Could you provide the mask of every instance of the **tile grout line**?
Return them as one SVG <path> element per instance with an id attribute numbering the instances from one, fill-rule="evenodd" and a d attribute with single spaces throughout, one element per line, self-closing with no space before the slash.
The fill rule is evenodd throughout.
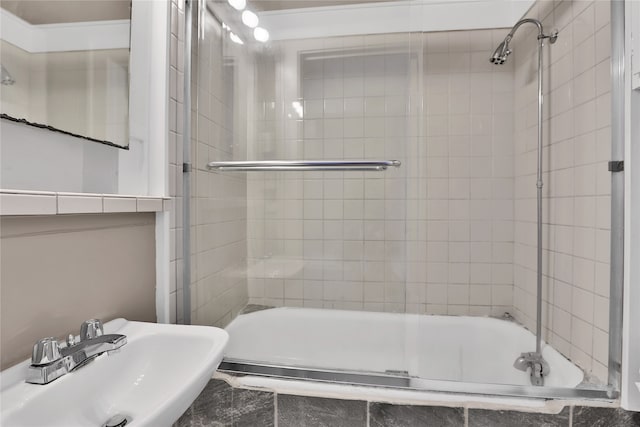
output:
<path id="1" fill-rule="evenodd" d="M 469 427 L 469 410 L 468 406 L 465 406 L 464 409 L 464 427 Z"/>
<path id="2" fill-rule="evenodd" d="M 273 393 L 274 397 L 274 427 L 278 427 L 278 396 L 277 392 L 275 392 Z"/>
<path id="3" fill-rule="evenodd" d="M 574 407 L 573 405 L 569 407 L 569 422 L 568 426 L 571 427 L 573 426 L 573 417 L 575 405 Z"/>
<path id="4" fill-rule="evenodd" d="M 370 411 L 371 403 L 372 402 L 368 401 L 365 403 L 367 404 L 366 409 L 366 427 L 370 427 Z"/>

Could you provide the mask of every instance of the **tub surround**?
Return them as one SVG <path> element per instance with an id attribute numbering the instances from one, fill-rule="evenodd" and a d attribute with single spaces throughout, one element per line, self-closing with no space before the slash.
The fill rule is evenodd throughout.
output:
<path id="1" fill-rule="evenodd" d="M 198 398 L 173 427 L 180 427 L 210 425 L 229 426 L 261 426 L 298 427 L 326 425 L 342 427 L 412 426 L 416 425 L 493 427 L 501 425 L 531 427 L 543 425 L 553 427 L 613 426 L 620 427 L 640 427 L 640 414 L 629 412 L 613 407 L 578 406 L 575 402 L 558 407 L 541 408 L 520 411 L 500 409 L 476 403 L 453 403 L 441 406 L 431 405 L 387 403 L 383 397 L 379 400 L 343 399 L 328 397 L 293 395 L 267 389 L 250 389 L 232 386 L 223 379 L 212 379 Z"/>
<path id="2" fill-rule="evenodd" d="M 427 166 L 405 162 L 408 175 L 381 176 L 366 189 L 367 180 L 350 177 L 297 176 L 291 181 L 256 173 L 245 178 L 232 179 L 202 171 L 194 173 L 195 224 L 192 230 L 198 236 L 225 223 L 224 214 L 212 207 L 223 202 L 243 212 L 232 219 L 246 225 L 247 247 L 232 254 L 208 237 L 196 242 L 191 252 L 201 259 L 192 269 L 195 318 L 209 324 L 227 324 L 247 299 L 255 304 L 448 314 L 497 315 L 509 310 L 528 328 L 533 329 L 532 247 L 531 216 L 536 182 L 532 178 L 532 92 L 527 60 L 535 57 L 522 40 L 513 40 L 517 48 L 512 65 L 498 68 L 488 64 L 491 49 L 509 30 L 488 30 L 415 34 L 372 35 L 273 42 L 249 63 L 235 62 L 234 67 L 254 70 L 260 84 L 248 78 L 249 101 L 257 103 L 255 111 L 236 105 L 236 111 L 249 111 L 249 117 L 234 116 L 237 125 L 248 124 L 248 141 L 257 141 L 237 153 L 267 158 L 318 157 L 373 152 L 386 152 L 386 141 L 361 146 L 369 124 L 384 124 L 390 131 L 377 132 L 392 141 L 409 140 L 406 154 Z M 608 63 L 610 2 L 555 2 L 539 0 L 526 16 L 542 19 L 546 28 L 559 28 L 560 41 L 545 52 L 545 81 L 550 84 L 545 111 L 545 216 L 545 340 L 597 379 L 606 380 L 607 303 L 608 251 L 609 177 L 600 164 L 608 156 L 610 144 L 607 109 L 610 86 Z M 206 156 L 214 160 L 235 158 L 234 146 L 221 147 L 206 138 L 207 131 L 229 137 L 229 122 L 223 123 L 233 94 L 221 90 L 229 82 L 219 69 L 218 56 L 201 61 L 216 71 L 212 84 L 199 86 L 198 70 L 194 69 L 192 97 L 211 101 L 197 110 L 192 145 L 197 170 Z M 184 44 L 184 3 L 172 0 L 171 70 L 171 105 L 170 160 L 176 212 L 180 210 L 182 169 L 181 121 Z M 354 61 L 315 58 L 316 67 L 299 65 L 297 53 L 304 50 L 341 52 L 352 45 L 390 56 L 387 62 L 401 65 L 374 77 L 374 66 L 359 75 L 346 64 Z M 241 263 L 249 261 L 248 276 L 226 281 L 227 272 L 201 271 L 214 251 Z M 403 82 L 426 100 L 422 110 L 412 110 L 414 105 L 397 92 Z M 181 311 L 181 258 L 171 260 L 179 290 L 171 294 Z M 406 78 L 405 61 L 417 53 L 418 85 Z M 214 38 L 201 48 L 232 51 L 214 28 Z M 394 280 L 392 265 L 398 256 L 407 263 L 406 277 Z M 303 97 L 304 119 L 287 106 Z M 220 310 L 216 303 L 224 293 L 231 298 L 230 310 Z M 412 129 L 410 134 L 398 134 L 397 123 L 404 120 Z M 288 259 L 307 264 L 303 270 L 288 268 Z M 401 236 L 393 230 L 404 220 L 407 234 Z M 399 181 L 407 182 L 406 194 L 394 190 Z M 355 236 L 340 235 L 356 223 Z M 223 294 L 212 283 L 225 283 Z M 240 233 L 227 229 L 237 243 Z M 368 76 L 379 82 L 361 85 Z M 171 224 L 178 236 L 181 222 Z M 194 39 L 194 59 L 198 59 L 198 47 Z M 413 184 L 426 180 L 426 188 Z M 495 127 L 496 118 L 506 126 Z"/>
<path id="3" fill-rule="evenodd" d="M 0 246 L 2 255 L 1 286 L 1 370 L 29 357 L 33 345 L 38 339 L 49 336 L 63 337 L 72 332 L 76 333 L 83 320 L 96 317 L 106 321 L 119 317 L 143 321 L 156 321 L 155 289 L 155 213 L 132 213 L 128 214 L 34 216 L 28 217 L 4 216 L 0 218 Z"/>

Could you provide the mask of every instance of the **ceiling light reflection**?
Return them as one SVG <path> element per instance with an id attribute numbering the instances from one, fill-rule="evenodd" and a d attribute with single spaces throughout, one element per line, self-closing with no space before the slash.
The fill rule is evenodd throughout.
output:
<path id="1" fill-rule="evenodd" d="M 258 16 L 253 12 L 249 10 L 245 10 L 242 14 L 242 22 L 247 26 L 251 28 L 254 28 L 258 26 L 259 20 Z"/>

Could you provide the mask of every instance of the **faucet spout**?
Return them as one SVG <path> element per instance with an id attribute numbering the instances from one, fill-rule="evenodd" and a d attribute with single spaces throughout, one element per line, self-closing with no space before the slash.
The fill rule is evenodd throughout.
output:
<path id="1" fill-rule="evenodd" d="M 515 361 L 513 365 L 517 370 L 525 371 L 530 370 L 530 376 L 532 385 L 543 386 L 544 384 L 544 377 L 549 375 L 550 369 L 549 364 L 544 359 L 540 353 L 534 352 L 530 352 L 526 353 L 522 353 Z"/>
<path id="2" fill-rule="evenodd" d="M 108 353 L 117 350 L 127 343 L 126 336 L 118 334 L 108 334 L 99 336 L 79 343 L 72 346 L 61 349 L 61 354 L 64 358 L 68 358 L 67 368 L 69 373 L 70 372 L 84 365 L 98 356 L 106 352 Z"/>
<path id="3" fill-rule="evenodd" d="M 102 324 L 97 320 L 85 321 L 93 323 L 97 332 L 90 334 L 80 334 L 84 337 L 80 342 L 74 343 L 73 336 L 69 337 L 68 344 L 60 344 L 53 338 L 45 338 L 38 341 L 34 347 L 31 364 L 28 369 L 26 382 L 36 384 L 48 384 L 56 379 L 85 365 L 101 354 L 115 352 L 128 342 L 125 335 L 115 334 L 102 335 Z"/>

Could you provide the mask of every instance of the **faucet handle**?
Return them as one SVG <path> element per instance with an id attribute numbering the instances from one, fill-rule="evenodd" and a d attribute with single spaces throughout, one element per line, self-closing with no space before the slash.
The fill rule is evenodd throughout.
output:
<path id="1" fill-rule="evenodd" d="M 96 338 L 103 335 L 104 333 L 102 322 L 98 319 L 90 319 L 86 321 L 81 325 L 80 337 L 80 341 L 83 341 Z"/>
<path id="2" fill-rule="evenodd" d="M 32 365 L 38 366 L 41 365 L 46 365 L 61 359 L 60 349 L 58 341 L 53 337 L 48 337 L 39 340 L 33 347 L 32 356 Z"/>

